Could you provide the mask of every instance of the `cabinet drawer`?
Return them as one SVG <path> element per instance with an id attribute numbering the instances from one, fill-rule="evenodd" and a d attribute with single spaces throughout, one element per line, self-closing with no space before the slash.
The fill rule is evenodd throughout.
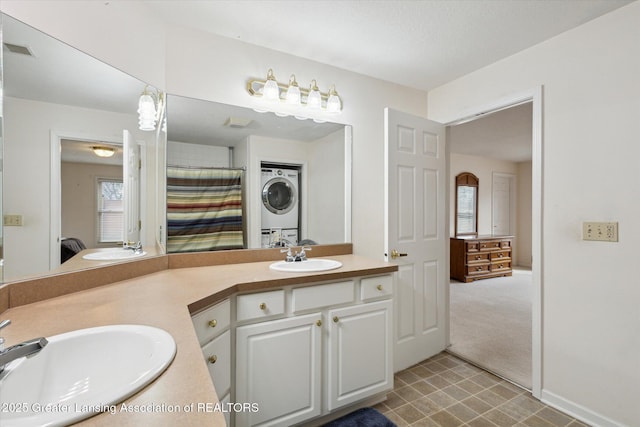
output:
<path id="1" fill-rule="evenodd" d="M 505 248 L 511 248 L 512 244 L 511 245 L 511 240 L 504 240 L 500 242 L 500 247 L 504 249 Z"/>
<path id="2" fill-rule="evenodd" d="M 369 277 L 361 279 L 361 300 L 366 301 L 385 296 L 390 296 L 393 291 L 393 281 L 391 275 L 384 275 L 386 276 Z"/>
<path id="3" fill-rule="evenodd" d="M 511 262 L 509 261 L 499 261 L 491 264 L 491 272 L 511 271 Z"/>
<path id="4" fill-rule="evenodd" d="M 477 275 L 486 273 L 490 271 L 490 264 L 486 263 L 488 264 L 484 264 L 472 265 L 467 266 L 467 275 L 471 276 L 473 275 Z"/>
<path id="5" fill-rule="evenodd" d="M 511 255 L 511 251 L 509 250 L 499 250 L 501 251 L 496 251 L 491 253 L 491 260 L 492 262 L 504 260 L 510 260 Z"/>
<path id="6" fill-rule="evenodd" d="M 223 396 L 230 390 L 231 378 L 231 354 L 230 331 L 227 331 L 203 347 L 202 350 L 209 372 L 218 396 Z"/>
<path id="7" fill-rule="evenodd" d="M 483 251 L 487 251 L 491 250 L 500 249 L 501 247 L 501 241 L 481 241 L 480 244 L 480 250 Z"/>
<path id="8" fill-rule="evenodd" d="M 477 252 L 475 253 L 467 254 L 467 262 L 468 264 L 481 263 L 485 263 L 489 262 L 490 258 L 490 253 L 483 253 Z"/>
<path id="9" fill-rule="evenodd" d="M 230 325 L 230 300 L 226 300 L 209 308 L 208 308 L 192 317 L 194 328 L 200 344 L 202 345 L 209 341 L 222 332 Z"/>
<path id="10" fill-rule="evenodd" d="M 283 314 L 285 310 L 285 297 L 284 290 L 273 291 L 242 295 L 238 296 L 236 305 L 237 315 L 237 320 L 241 321 L 264 318 Z"/>
<path id="11" fill-rule="evenodd" d="M 466 252 L 477 252 L 479 249 L 479 242 L 475 241 L 473 242 L 466 242 Z"/>
<path id="12" fill-rule="evenodd" d="M 292 308 L 295 313 L 311 309 L 317 309 L 319 308 L 353 302 L 355 293 L 353 280 L 343 282 L 292 289 Z"/>

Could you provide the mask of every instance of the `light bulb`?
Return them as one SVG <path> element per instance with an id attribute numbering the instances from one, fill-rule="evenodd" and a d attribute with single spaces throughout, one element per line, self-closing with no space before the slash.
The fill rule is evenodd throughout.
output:
<path id="1" fill-rule="evenodd" d="M 327 100 L 326 106 L 327 112 L 332 113 L 338 113 L 341 111 L 342 107 L 341 101 L 335 89 L 335 85 L 332 86 L 329 92 L 329 96 Z"/>
<path id="2" fill-rule="evenodd" d="M 156 112 L 155 103 L 152 97 L 145 91 L 141 96 L 139 100 L 139 106 L 138 110 L 139 118 L 139 129 L 145 131 L 151 131 L 155 130 L 156 120 Z"/>
<path id="3" fill-rule="evenodd" d="M 307 106 L 312 109 L 320 109 L 322 100 L 321 95 L 318 88 L 315 80 L 312 81 L 307 99 Z"/>
<path id="4" fill-rule="evenodd" d="M 297 81 L 296 83 L 295 75 L 291 75 L 286 95 L 286 100 L 287 104 L 296 105 L 301 105 L 301 96 L 299 87 Z"/>
<path id="5" fill-rule="evenodd" d="M 274 76 L 272 69 L 269 69 L 267 76 L 267 79 L 264 85 L 263 90 L 263 96 L 266 100 L 273 101 L 279 100 L 279 89 L 278 84 Z"/>

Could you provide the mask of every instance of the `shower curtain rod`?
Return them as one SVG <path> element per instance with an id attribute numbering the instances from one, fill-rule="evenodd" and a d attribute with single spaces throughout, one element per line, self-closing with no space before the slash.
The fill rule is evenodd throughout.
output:
<path id="1" fill-rule="evenodd" d="M 246 167 L 216 167 L 194 166 L 171 165 L 169 165 L 168 163 L 167 167 L 177 168 L 188 169 L 196 169 L 217 170 L 239 170 L 246 171 Z"/>

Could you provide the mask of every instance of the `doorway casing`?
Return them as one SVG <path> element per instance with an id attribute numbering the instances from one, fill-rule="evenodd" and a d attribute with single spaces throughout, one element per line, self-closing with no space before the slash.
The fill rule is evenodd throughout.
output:
<path id="1" fill-rule="evenodd" d="M 542 320 L 542 285 L 543 259 L 542 255 L 543 227 L 542 219 L 543 205 L 543 164 L 542 115 L 543 87 L 539 86 L 528 90 L 512 94 L 460 112 L 455 120 L 445 123 L 448 127 L 468 122 L 489 114 L 525 103 L 532 102 L 532 108 L 532 233 L 531 239 L 532 247 L 532 282 L 533 288 L 532 307 L 532 396 L 541 399 L 542 379 L 542 337 L 543 333 Z M 446 300 L 447 304 L 446 311 L 449 312 L 449 297 L 447 288 Z M 446 146 L 447 158 L 450 159 L 449 145 Z"/>

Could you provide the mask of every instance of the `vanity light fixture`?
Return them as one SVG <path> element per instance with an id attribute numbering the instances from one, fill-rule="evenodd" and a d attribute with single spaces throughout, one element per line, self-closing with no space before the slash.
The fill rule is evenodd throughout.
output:
<path id="1" fill-rule="evenodd" d="M 91 149 L 93 150 L 94 154 L 100 157 L 105 157 L 103 158 L 112 157 L 115 153 L 116 149 L 114 147 L 102 146 L 92 146 Z"/>
<path id="2" fill-rule="evenodd" d="M 323 113 L 336 114 L 341 112 L 343 107 L 342 102 L 333 84 L 327 93 L 320 92 L 315 78 L 311 82 L 308 89 L 299 86 L 293 73 L 290 78 L 288 84 L 277 83 L 272 69 L 268 69 L 266 80 L 252 79 L 247 82 L 247 89 L 250 95 L 262 99 L 262 105 L 256 106 L 255 111 L 262 112 L 272 111 L 281 116 L 294 116 L 300 119 L 306 119 L 317 113 Z"/>
<path id="3" fill-rule="evenodd" d="M 153 91 L 149 91 L 149 85 L 146 85 L 143 92 L 140 97 L 137 111 L 139 115 L 139 129 L 145 131 L 154 131 L 163 114 L 164 105 L 164 94 L 156 89 Z"/>

